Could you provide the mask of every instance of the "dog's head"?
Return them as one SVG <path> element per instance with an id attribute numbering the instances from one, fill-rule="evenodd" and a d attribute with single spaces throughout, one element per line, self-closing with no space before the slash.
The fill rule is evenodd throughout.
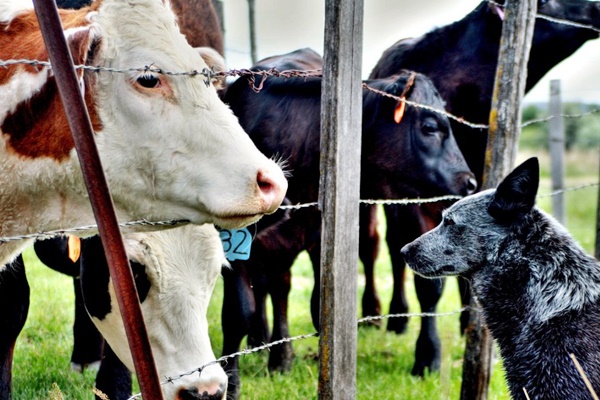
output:
<path id="1" fill-rule="evenodd" d="M 452 275 L 469 276 L 495 257 L 499 246 L 503 238 L 524 220 L 534 207 L 539 181 L 539 164 L 537 158 L 531 158 L 513 170 L 500 184 L 497 189 L 484 191 L 460 200 L 443 213 L 443 220 L 436 228 L 403 247 L 401 252 L 409 266 L 417 273 L 426 277 L 438 277 Z"/>

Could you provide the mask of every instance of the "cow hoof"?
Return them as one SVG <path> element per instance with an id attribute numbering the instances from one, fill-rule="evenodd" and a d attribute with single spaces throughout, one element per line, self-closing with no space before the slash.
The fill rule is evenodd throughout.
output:
<path id="1" fill-rule="evenodd" d="M 407 329 L 408 319 L 409 318 L 403 317 L 398 317 L 396 318 L 391 318 L 388 320 L 387 327 L 387 331 L 396 333 L 397 334 L 401 334 L 405 333 Z"/>
<path id="2" fill-rule="evenodd" d="M 441 344 L 438 337 L 421 337 L 421 335 L 417 341 L 415 353 L 415 363 L 411 372 L 412 375 L 417 376 L 424 376 L 425 370 L 429 370 L 429 372 L 435 372 L 439 371 L 441 363 Z"/>
<path id="3" fill-rule="evenodd" d="M 293 350 L 291 343 L 285 343 L 271 348 L 269 355 L 269 360 L 268 367 L 270 372 L 288 372 L 291 370 L 292 362 L 294 357 Z"/>
<path id="4" fill-rule="evenodd" d="M 82 373 L 87 370 L 90 371 L 98 371 L 102 362 L 99 360 L 87 364 L 82 364 L 73 362 L 72 361 L 70 366 L 72 371 L 80 373 Z"/>

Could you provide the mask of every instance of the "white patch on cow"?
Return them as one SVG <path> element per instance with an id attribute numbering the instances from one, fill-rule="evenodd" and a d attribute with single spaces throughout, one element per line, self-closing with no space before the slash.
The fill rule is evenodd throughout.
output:
<path id="1" fill-rule="evenodd" d="M 0 2 L 0 23 L 8 23 L 14 19 L 18 15 L 34 8 L 32 0 L 4 0 Z"/>
<path id="2" fill-rule="evenodd" d="M 145 272 L 152 286 L 141 306 L 159 376 L 172 377 L 195 369 L 215 360 L 208 334 L 207 309 L 215 284 L 220 275 L 221 266 L 226 262 L 218 233 L 212 225 L 188 226 L 157 232 L 125 235 L 125 245 L 130 259 L 146 266 Z M 117 309 L 114 289 L 111 284 L 110 290 L 112 310 L 103 320 L 92 319 L 117 355 L 131 371 L 134 367 L 120 314 Z M 228 379 L 220 365 L 213 365 L 204 369 L 199 377 L 195 374 L 180 379 L 171 384 L 163 385 L 163 394 L 166 399 L 176 398 L 174 394 L 181 388 L 209 385 L 226 385 Z"/>
<path id="3" fill-rule="evenodd" d="M 583 262 L 575 263 L 567 261 L 567 253 L 555 251 L 552 258 L 553 264 L 541 264 L 530 263 L 531 279 L 527 291 L 531 304 L 531 310 L 530 315 L 534 317 L 537 322 L 543 322 L 569 311 L 580 311 L 588 304 L 595 303 L 600 296 L 600 265 L 596 262 Z M 566 229 L 550 215 L 538 209 L 551 224 L 552 229 L 548 230 L 548 235 L 552 235 L 551 241 L 559 239 L 565 242 L 564 249 L 570 252 L 577 251 L 581 257 L 590 258 L 575 242 Z"/>
<path id="4" fill-rule="evenodd" d="M 0 86 L 0 92 L 2 95 L 2 101 L 0 101 L 0 125 L 4 122 L 5 118 L 11 113 L 15 111 L 18 105 L 32 98 L 46 83 L 49 76 L 47 67 L 41 67 L 39 72 L 33 73 L 27 72 L 24 67 L 19 67 L 19 71 L 6 83 Z"/>

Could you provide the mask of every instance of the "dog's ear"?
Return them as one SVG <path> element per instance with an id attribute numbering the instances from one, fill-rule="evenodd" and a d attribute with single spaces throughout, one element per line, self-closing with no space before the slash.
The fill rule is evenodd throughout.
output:
<path id="1" fill-rule="evenodd" d="M 539 163 L 537 158 L 533 157 L 524 162 L 513 170 L 499 185 L 493 199 L 488 207 L 489 214 L 501 223 L 510 224 L 519 220 L 525 215 L 530 212 L 534 205 L 539 183 Z"/>

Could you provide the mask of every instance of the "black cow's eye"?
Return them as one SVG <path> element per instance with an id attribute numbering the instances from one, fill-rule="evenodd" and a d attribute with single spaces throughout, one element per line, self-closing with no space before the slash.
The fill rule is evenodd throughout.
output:
<path id="1" fill-rule="evenodd" d="M 438 132 L 439 131 L 439 127 L 436 121 L 432 119 L 428 119 L 423 123 L 422 128 L 422 129 L 425 134 L 432 135 Z"/>
<path id="2" fill-rule="evenodd" d="M 141 86 L 145 88 L 150 88 L 150 89 L 158 87 L 160 83 L 160 80 L 157 76 L 149 74 L 144 74 L 146 75 L 141 75 L 137 78 L 136 82 Z"/>
<path id="3" fill-rule="evenodd" d="M 548 0 L 538 0 L 538 7 L 541 7 L 550 1 Z"/>

